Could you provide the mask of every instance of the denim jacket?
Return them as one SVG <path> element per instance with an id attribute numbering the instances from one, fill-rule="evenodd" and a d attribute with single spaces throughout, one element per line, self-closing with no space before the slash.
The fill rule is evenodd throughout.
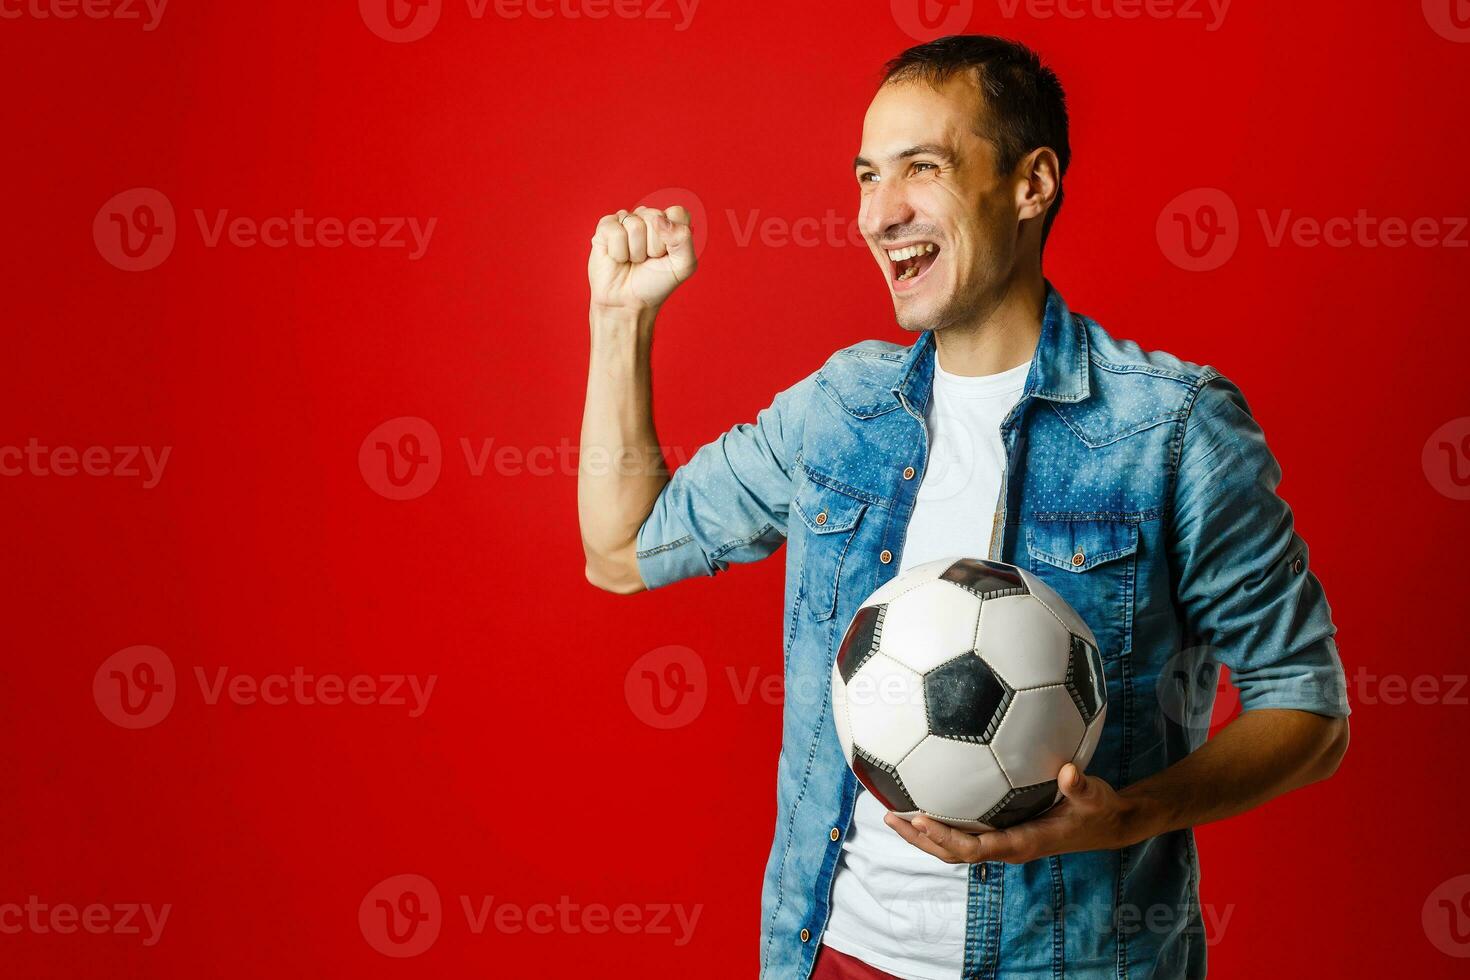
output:
<path id="1" fill-rule="evenodd" d="M 1244 708 L 1295 708 L 1335 717 L 1349 713 L 1328 603 L 1287 504 L 1275 493 L 1282 473 L 1240 391 L 1218 371 L 1114 338 L 1088 317 L 1072 313 L 1049 283 L 1044 321 L 1022 396 L 1000 427 L 1008 461 L 995 511 L 973 517 L 994 522 L 990 558 L 1021 565 L 1045 580 L 1082 615 L 1100 641 L 1109 699 L 1105 732 L 1088 770 L 1120 789 L 1174 764 L 1204 742 L 1222 664 Z M 786 550 L 783 737 L 777 777 L 777 821 L 761 897 L 760 977 L 807 978 L 828 916 L 832 880 L 859 786 L 844 760 L 832 720 L 830 678 L 836 645 L 860 602 L 895 574 L 928 454 L 925 418 L 936 356 L 933 334 L 924 331 L 910 347 L 869 340 L 841 350 L 757 415 L 702 448 L 673 475 L 637 536 L 641 579 L 651 589 Z M 964 978 L 1203 977 L 1206 947 L 1194 833 L 1181 829 L 1120 850 L 1069 854 L 1016 865 L 983 862 L 968 869 Z"/>

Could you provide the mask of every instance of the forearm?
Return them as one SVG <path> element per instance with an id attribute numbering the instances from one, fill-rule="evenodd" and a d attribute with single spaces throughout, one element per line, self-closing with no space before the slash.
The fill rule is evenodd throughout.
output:
<path id="1" fill-rule="evenodd" d="M 1348 720 L 1288 709 L 1259 709 L 1244 713 L 1194 752 L 1168 768 L 1121 791 L 1119 797 L 1125 808 L 1129 843 L 1172 831 L 1239 815 L 1278 796 L 1332 775 L 1347 748 Z"/>
<path id="2" fill-rule="evenodd" d="M 641 590 L 636 561 L 636 535 L 669 478 L 653 422 L 650 360 L 654 314 L 599 310 L 594 306 L 589 316 L 591 332 L 588 383 L 581 434 L 578 476 L 578 511 L 589 582 L 616 593 Z"/>

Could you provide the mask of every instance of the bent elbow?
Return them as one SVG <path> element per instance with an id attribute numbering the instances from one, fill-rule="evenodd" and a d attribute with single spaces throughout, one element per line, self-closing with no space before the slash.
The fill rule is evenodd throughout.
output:
<path id="1" fill-rule="evenodd" d="M 589 583 L 600 590 L 619 595 L 629 595 L 644 591 L 646 587 L 635 570 L 630 574 L 625 568 L 615 571 L 589 560 L 584 567 L 584 574 Z"/>
<path id="2" fill-rule="evenodd" d="M 1350 734 L 1348 718 L 1344 716 L 1336 719 L 1330 739 L 1324 749 L 1320 763 L 1318 779 L 1325 780 L 1336 774 L 1346 754 L 1350 740 Z"/>

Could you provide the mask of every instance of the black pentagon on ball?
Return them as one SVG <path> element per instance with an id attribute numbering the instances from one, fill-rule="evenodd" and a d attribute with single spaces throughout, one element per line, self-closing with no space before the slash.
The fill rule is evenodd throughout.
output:
<path id="1" fill-rule="evenodd" d="M 881 634 L 882 622 L 887 608 L 886 603 L 874 606 L 864 606 L 857 611 L 840 644 L 837 655 L 838 668 L 844 683 L 849 683 L 857 672 L 877 650 Z"/>
<path id="2" fill-rule="evenodd" d="M 1011 790 L 1002 801 L 980 818 L 980 822 L 987 824 L 996 829 L 1005 829 L 1041 814 L 1053 805 L 1058 788 L 1055 779 L 1040 784 Z"/>
<path id="3" fill-rule="evenodd" d="M 1106 703 L 1106 684 L 1103 666 L 1099 651 L 1085 640 L 1074 635 L 1071 638 L 1071 646 L 1065 686 L 1078 708 L 1085 722 L 1091 722 Z"/>
<path id="4" fill-rule="evenodd" d="M 918 809 L 898 775 L 895 767 L 889 766 L 879 761 L 860 747 L 855 745 L 851 769 L 867 790 L 889 810 L 901 812 L 912 811 Z"/>
<path id="5" fill-rule="evenodd" d="M 929 729 L 932 734 L 965 741 L 988 743 L 998 727 L 1012 696 L 1011 688 L 972 650 L 950 660 L 924 674 L 925 705 Z"/>
<path id="6" fill-rule="evenodd" d="M 940 576 L 941 580 L 952 582 L 984 599 L 1007 595 L 1029 594 L 1029 590 L 1017 569 L 1007 564 L 977 559 L 964 558 L 958 560 Z"/>

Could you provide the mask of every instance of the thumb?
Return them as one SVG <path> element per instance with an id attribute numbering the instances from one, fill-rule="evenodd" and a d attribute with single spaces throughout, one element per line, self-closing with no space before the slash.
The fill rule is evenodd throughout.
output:
<path id="1" fill-rule="evenodd" d="M 674 208 L 670 210 L 670 216 L 660 219 L 660 230 L 671 258 L 682 279 L 684 273 L 693 271 L 696 262 L 694 234 L 688 220 L 687 212 L 683 213 L 681 222 L 672 212 L 683 212 L 683 208 Z"/>
<path id="2" fill-rule="evenodd" d="M 1064 796 L 1070 799 L 1081 799 L 1089 795 L 1090 783 L 1079 767 L 1072 763 L 1064 765 L 1058 776 L 1058 785 Z"/>

